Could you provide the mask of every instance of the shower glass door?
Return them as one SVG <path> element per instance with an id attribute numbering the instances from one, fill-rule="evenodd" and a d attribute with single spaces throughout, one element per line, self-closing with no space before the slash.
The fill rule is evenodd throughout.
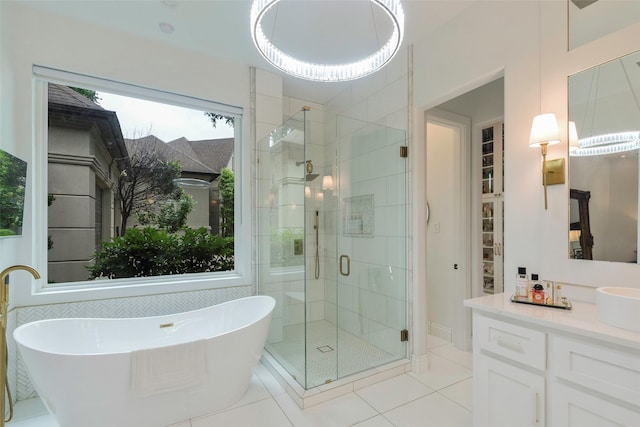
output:
<path id="1" fill-rule="evenodd" d="M 266 346 L 268 352 L 303 388 L 308 389 L 406 357 L 408 342 L 400 340 L 407 323 L 407 159 L 400 155 L 405 139 L 405 131 L 337 116 L 337 126 L 329 131 L 321 120 L 309 119 L 313 112 L 301 111 L 257 143 L 257 293 L 274 297 L 276 302 Z"/>
<path id="2" fill-rule="evenodd" d="M 306 340 L 305 239 L 305 179 L 306 175 L 305 160 L 305 111 L 300 111 L 257 143 L 257 233 L 258 245 L 257 266 L 258 294 L 274 296 L 276 303 L 266 344 L 266 349 L 290 375 L 306 388 L 306 359 L 305 354 Z"/>
<path id="3" fill-rule="evenodd" d="M 336 318 L 338 341 L 337 376 L 340 378 L 407 357 L 407 341 L 400 339 L 407 327 L 407 250 L 408 246 L 407 219 L 407 158 L 401 154 L 406 142 L 405 131 L 338 116 L 336 149 L 337 185 L 332 207 L 335 211 L 336 285 Z"/>

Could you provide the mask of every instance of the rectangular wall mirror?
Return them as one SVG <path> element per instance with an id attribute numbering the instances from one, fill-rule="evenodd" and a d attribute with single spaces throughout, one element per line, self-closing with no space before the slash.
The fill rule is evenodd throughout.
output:
<path id="1" fill-rule="evenodd" d="M 573 49 L 635 23 L 640 22 L 640 1 L 632 0 L 567 0 L 568 14 L 568 46 L 569 50 Z"/>
<path id="2" fill-rule="evenodd" d="M 638 263 L 638 213 L 640 125 L 640 52 L 636 52 L 569 76 L 569 173 L 570 195 L 569 242 L 569 257 L 573 258 L 632 263 Z"/>
<path id="3" fill-rule="evenodd" d="M 27 166 L 26 162 L 0 149 L 0 237 L 11 237 L 20 236 L 22 232 Z"/>

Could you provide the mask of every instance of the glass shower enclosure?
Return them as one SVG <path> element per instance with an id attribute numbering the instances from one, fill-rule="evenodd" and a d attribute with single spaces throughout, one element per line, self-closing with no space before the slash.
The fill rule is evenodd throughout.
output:
<path id="1" fill-rule="evenodd" d="M 329 126 L 314 119 L 306 107 L 257 143 L 258 294 L 272 295 L 277 301 L 265 349 L 303 388 L 308 389 L 406 357 L 407 301 L 407 159 L 400 155 L 405 142 L 405 131 L 335 115 Z"/>

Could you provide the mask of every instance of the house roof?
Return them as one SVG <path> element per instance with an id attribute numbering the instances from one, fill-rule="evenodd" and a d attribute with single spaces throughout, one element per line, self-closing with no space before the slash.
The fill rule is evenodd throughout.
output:
<path id="1" fill-rule="evenodd" d="M 125 168 L 128 157 L 119 121 L 116 112 L 107 110 L 67 86 L 48 83 L 48 120 L 50 125 L 82 129 L 89 129 L 96 126 L 101 136 L 104 145 L 121 170 Z"/>
<path id="2" fill-rule="evenodd" d="M 228 166 L 233 155 L 234 147 L 234 138 L 214 139 L 199 140 L 195 141 L 190 141 L 183 137 L 170 142 L 169 145 L 186 154 L 190 153 L 218 174 L 220 174 L 221 169 Z"/>
<path id="3" fill-rule="evenodd" d="M 107 110 L 67 86 L 49 83 L 49 121 L 52 125 L 85 129 L 95 125 L 100 132 L 106 147 L 114 159 L 120 159 L 120 163 L 128 161 L 129 155 L 140 151 L 155 155 L 160 159 L 180 161 L 183 173 L 205 175 L 212 182 L 220 173 L 221 169 L 227 166 L 233 154 L 234 142 L 233 138 L 190 141 L 183 137 L 167 143 L 153 135 L 132 139 L 124 139 L 122 133 L 116 112 Z M 127 165 L 119 165 L 122 170 Z"/>
<path id="4" fill-rule="evenodd" d="M 91 109 L 101 111 L 107 111 L 104 108 L 67 86 L 50 83 L 48 86 L 48 99 L 49 103 L 60 104 L 69 106 L 73 106 Z"/>
<path id="5" fill-rule="evenodd" d="M 152 134 L 145 137 L 134 139 L 125 139 L 127 150 L 132 154 L 139 152 L 154 155 L 164 160 L 170 160 L 179 161 L 182 167 L 182 173 L 191 173 L 204 174 L 209 176 L 211 181 L 220 174 L 212 168 L 206 165 L 196 157 L 187 154 L 177 149 L 170 144 L 166 143 Z"/>

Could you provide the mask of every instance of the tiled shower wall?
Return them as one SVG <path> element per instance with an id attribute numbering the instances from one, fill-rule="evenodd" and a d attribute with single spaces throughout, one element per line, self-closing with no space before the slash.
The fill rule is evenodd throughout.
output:
<path id="1" fill-rule="evenodd" d="M 80 302 L 45 305 L 18 308 L 10 312 L 16 326 L 39 320 L 61 318 L 129 318 L 155 316 L 196 310 L 239 298 L 251 296 L 253 292 L 253 285 L 194 291 L 135 297 L 119 298 Z M 36 393 L 30 380 L 22 359 L 18 355 L 13 339 L 9 339 L 10 362 L 8 371 L 10 383 L 15 391 L 14 398 L 18 401 L 35 397 Z"/>
<path id="2" fill-rule="evenodd" d="M 325 232 L 337 236 L 340 232 L 341 245 L 327 243 L 328 259 L 336 259 L 344 253 L 351 257 L 351 274 L 347 277 L 339 275 L 335 271 L 327 276 L 325 283 L 325 319 L 336 319 L 336 313 L 341 328 L 393 354 L 401 354 L 405 348 L 399 345 L 399 329 L 406 324 L 408 257 L 410 238 L 407 233 L 408 209 L 408 182 L 409 162 L 405 159 L 399 160 L 398 140 L 390 139 L 384 127 L 401 130 L 390 132 L 405 138 L 408 126 L 409 100 L 408 62 L 407 51 L 401 51 L 383 71 L 353 83 L 349 88 L 325 105 L 325 174 L 337 171 L 341 189 L 338 197 L 325 198 L 325 211 L 337 220 Z M 345 199 L 371 196 L 374 200 L 373 214 L 375 222 L 373 236 L 350 236 L 343 234 Z M 335 252 L 336 246 L 340 246 L 340 254 Z"/>

